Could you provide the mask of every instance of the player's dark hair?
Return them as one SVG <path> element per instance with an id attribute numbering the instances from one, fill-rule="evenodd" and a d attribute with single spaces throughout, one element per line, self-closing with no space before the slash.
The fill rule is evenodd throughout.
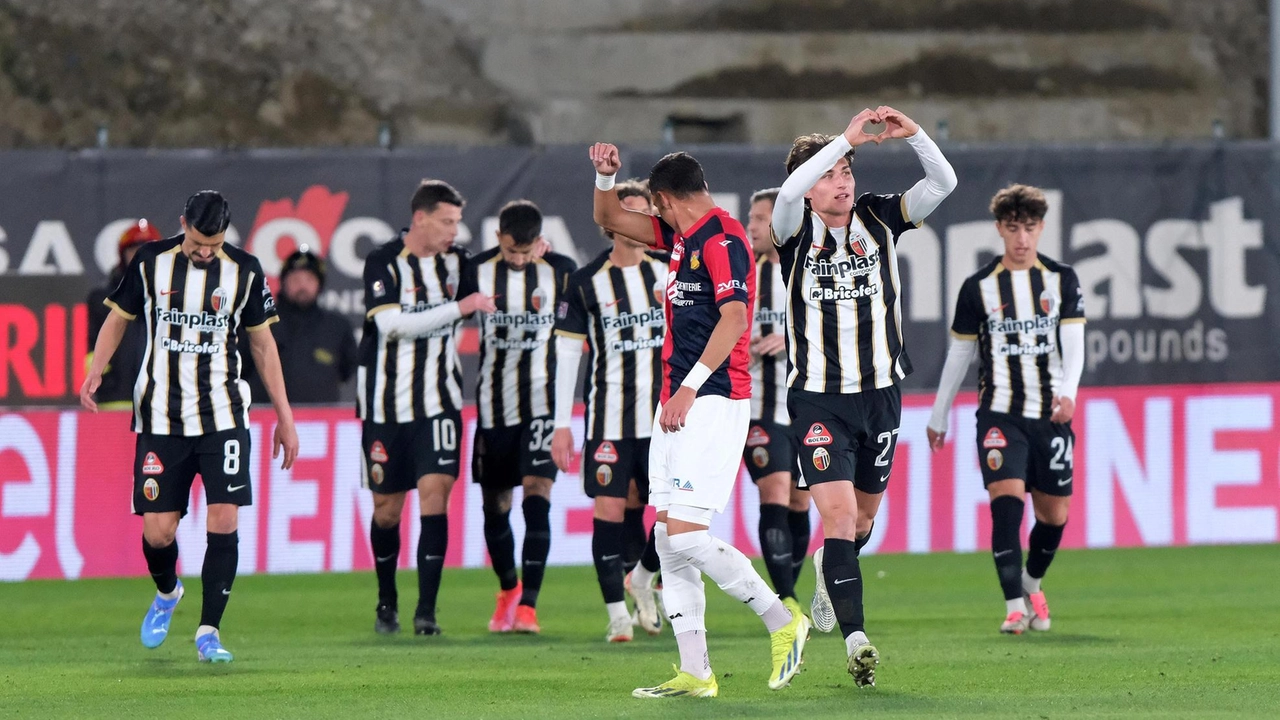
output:
<path id="1" fill-rule="evenodd" d="M 776 205 L 776 200 L 781 189 L 776 187 L 759 190 L 752 194 L 749 203 L 749 207 L 760 201 L 768 201 Z"/>
<path id="2" fill-rule="evenodd" d="M 499 233 L 510 236 L 518 247 L 526 246 L 532 243 L 541 235 L 543 217 L 539 208 L 532 202 L 528 200 L 517 200 L 508 203 L 501 208 L 498 218 L 499 222 Z"/>
<path id="3" fill-rule="evenodd" d="M 652 168 L 649 177 L 648 184 L 650 193 L 667 192 L 680 199 L 708 190 L 702 166 L 695 158 L 684 152 L 676 152 L 665 155 Z"/>
<path id="4" fill-rule="evenodd" d="M 1047 200 L 1042 190 L 1036 187 L 1022 184 L 1011 184 L 996 193 L 990 202 L 990 210 L 997 222 L 1022 222 L 1042 220 L 1047 213 L 1048 207 Z"/>
<path id="5" fill-rule="evenodd" d="M 203 190 L 193 194 L 187 199 L 183 213 L 187 226 L 206 236 L 213 236 L 225 231 L 229 225 L 231 216 L 228 202 L 218 191 L 210 190 Z"/>
<path id="6" fill-rule="evenodd" d="M 615 190 L 620 201 L 633 197 L 639 197 L 644 199 L 648 205 L 652 205 L 652 195 L 650 191 L 646 180 L 634 178 L 615 184 Z M 600 229 L 604 237 L 610 240 L 614 239 L 614 234 L 603 228 Z"/>
<path id="7" fill-rule="evenodd" d="M 799 136 L 795 139 L 785 161 L 786 169 L 788 175 L 834 140 L 834 136 L 818 133 Z M 852 167 L 856 149 L 852 148 L 844 156 Z"/>
<path id="8" fill-rule="evenodd" d="M 411 198 L 411 213 L 415 213 L 420 210 L 430 213 L 434 212 L 440 203 L 444 203 L 463 208 L 466 202 L 462 195 L 453 187 L 445 181 L 439 180 L 423 179 Z"/>

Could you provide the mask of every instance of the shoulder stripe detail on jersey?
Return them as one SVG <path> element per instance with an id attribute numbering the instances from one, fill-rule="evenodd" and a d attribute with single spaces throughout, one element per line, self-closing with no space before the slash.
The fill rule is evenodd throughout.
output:
<path id="1" fill-rule="evenodd" d="M 562 329 L 556 329 L 552 332 L 557 336 L 581 340 L 585 340 L 588 336 L 586 334 L 582 334 L 569 332 Z"/>
<path id="2" fill-rule="evenodd" d="M 260 324 L 252 326 L 246 326 L 246 331 L 251 333 L 260 331 L 265 329 L 279 321 L 279 316 L 271 316 L 264 322 Z"/>
<path id="3" fill-rule="evenodd" d="M 1063 318 L 1059 320 L 1059 324 L 1083 324 L 1087 322 L 1087 318 L 1081 317 L 1079 318 Z"/>
<path id="4" fill-rule="evenodd" d="M 125 311 L 109 298 L 105 298 L 103 302 L 104 305 L 108 306 L 111 310 L 125 319 L 131 321 L 135 320 L 137 316 L 129 313 Z"/>
<path id="5" fill-rule="evenodd" d="M 905 203 L 906 195 L 904 192 L 900 197 L 900 211 L 904 220 L 918 228 L 922 226 L 924 221 L 923 220 L 917 221 L 912 220 L 908 212 Z"/>
<path id="6" fill-rule="evenodd" d="M 393 309 L 397 309 L 401 307 L 398 303 L 389 303 L 377 306 L 366 312 L 366 318 L 372 318 L 377 314 L 386 310 Z"/>
<path id="7" fill-rule="evenodd" d="M 950 330 L 950 335 L 956 339 L 965 340 L 976 340 L 979 336 L 976 334 L 967 334 L 959 333 L 953 330 Z"/>

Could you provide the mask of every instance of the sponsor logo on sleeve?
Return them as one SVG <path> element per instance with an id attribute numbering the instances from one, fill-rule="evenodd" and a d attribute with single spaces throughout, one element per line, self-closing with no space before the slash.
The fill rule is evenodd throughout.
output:
<path id="1" fill-rule="evenodd" d="M 561 301 L 557 306 L 556 314 L 558 319 L 566 319 L 569 311 L 569 303 L 566 301 Z"/>
<path id="2" fill-rule="evenodd" d="M 372 283 L 371 290 L 372 295 L 376 298 L 380 298 L 386 296 L 386 288 L 384 284 L 381 280 L 376 280 Z"/>
<path id="3" fill-rule="evenodd" d="M 716 285 L 716 294 L 719 295 L 737 290 L 747 291 L 746 283 L 736 279 L 733 279 Z"/>

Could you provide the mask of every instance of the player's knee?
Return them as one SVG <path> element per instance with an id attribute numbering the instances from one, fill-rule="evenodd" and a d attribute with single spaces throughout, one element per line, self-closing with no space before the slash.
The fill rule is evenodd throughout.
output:
<path id="1" fill-rule="evenodd" d="M 553 484 L 553 480 L 549 478 L 536 477 L 530 476 L 524 478 L 522 482 L 524 497 L 536 496 L 550 500 Z"/>
<path id="2" fill-rule="evenodd" d="M 789 510 L 795 512 L 808 512 L 810 505 L 810 493 L 795 487 L 791 488 L 788 503 Z"/>
<path id="3" fill-rule="evenodd" d="M 1034 511 L 1037 522 L 1061 527 L 1067 523 L 1069 512 L 1069 497 L 1063 498 L 1054 498 L 1050 501 L 1034 503 Z"/>
<path id="4" fill-rule="evenodd" d="M 852 541 L 856 540 L 859 522 L 856 514 L 851 508 L 838 512 L 828 511 L 821 514 L 825 538 L 840 539 Z"/>
<path id="5" fill-rule="evenodd" d="M 211 533 L 225 534 L 237 531 L 238 511 L 238 506 L 222 503 L 208 506 L 206 525 L 207 531 Z"/>
<path id="6" fill-rule="evenodd" d="M 172 544 L 176 539 L 176 526 L 164 528 L 158 527 L 144 529 L 144 539 L 152 548 L 165 548 Z"/>
<path id="7" fill-rule="evenodd" d="M 761 504 L 787 505 L 790 501 L 790 474 L 785 472 L 772 474 L 760 479 L 757 483 Z"/>
<path id="8" fill-rule="evenodd" d="M 871 533 L 874 523 L 874 518 L 858 516 L 855 524 L 856 538 L 860 540 L 865 538 Z"/>
<path id="9" fill-rule="evenodd" d="M 669 547 L 674 552 L 682 556 L 689 562 L 694 562 L 703 557 L 712 549 L 714 542 L 708 530 L 697 530 L 668 536 Z"/>
<path id="10" fill-rule="evenodd" d="M 596 497 L 594 503 L 594 518 L 608 522 L 623 522 L 625 517 L 625 510 L 627 507 L 627 502 L 621 498 L 605 497 Z"/>

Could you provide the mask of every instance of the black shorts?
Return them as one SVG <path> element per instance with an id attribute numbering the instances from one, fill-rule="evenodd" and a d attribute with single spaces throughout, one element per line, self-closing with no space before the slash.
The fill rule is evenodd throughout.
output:
<path id="1" fill-rule="evenodd" d="M 201 477 L 207 504 L 227 504 L 246 506 L 253 504 L 249 465 L 251 438 L 247 429 L 233 429 L 199 436 L 179 436 L 142 433 L 137 435 L 134 469 L 133 512 L 137 514 L 178 511 L 185 517 L 192 485 L 197 473 Z"/>
<path id="2" fill-rule="evenodd" d="M 743 459 L 753 482 L 778 472 L 791 472 L 793 482 L 798 481 L 799 476 L 795 444 L 791 427 L 764 420 L 752 420 L 749 429 L 743 452 Z"/>
<path id="3" fill-rule="evenodd" d="M 1072 495 L 1074 435 L 1070 423 L 1053 423 L 1046 419 L 1033 419 L 1002 413 L 981 410 L 977 412 L 977 442 L 979 459 L 985 487 L 996 481 L 1011 479 L 1023 479 L 1028 490 L 1035 489 L 1049 495 L 1068 496 Z"/>
<path id="4" fill-rule="evenodd" d="M 473 481 L 488 489 L 508 489 L 521 486 L 524 477 L 529 476 L 550 478 L 554 480 L 558 471 L 551 457 L 551 446 L 554 433 L 554 418 L 547 416 L 510 426 L 484 429 L 477 425 L 472 460 Z"/>
<path id="5" fill-rule="evenodd" d="M 787 401 L 792 420 L 791 430 L 796 444 L 801 472 L 800 488 L 831 481 L 852 481 L 856 489 L 872 494 L 883 493 L 890 476 L 901 416 L 901 393 L 898 386 L 893 386 L 851 394 L 817 393 L 795 390 L 789 391 Z"/>
<path id="6" fill-rule="evenodd" d="M 641 501 L 647 503 L 649 492 L 649 460 L 650 438 L 634 439 L 614 440 L 588 440 L 584 445 L 581 464 L 584 492 L 590 498 L 603 497 L 628 498 L 630 481 L 635 480 Z"/>
<path id="7" fill-rule="evenodd" d="M 376 423 L 365 420 L 362 426 L 362 485 L 378 494 L 394 494 L 416 489 L 420 478 L 429 474 L 441 474 L 457 477 L 460 460 L 460 443 L 461 415 L 457 412 L 446 412 L 434 416 L 404 423 Z"/>

